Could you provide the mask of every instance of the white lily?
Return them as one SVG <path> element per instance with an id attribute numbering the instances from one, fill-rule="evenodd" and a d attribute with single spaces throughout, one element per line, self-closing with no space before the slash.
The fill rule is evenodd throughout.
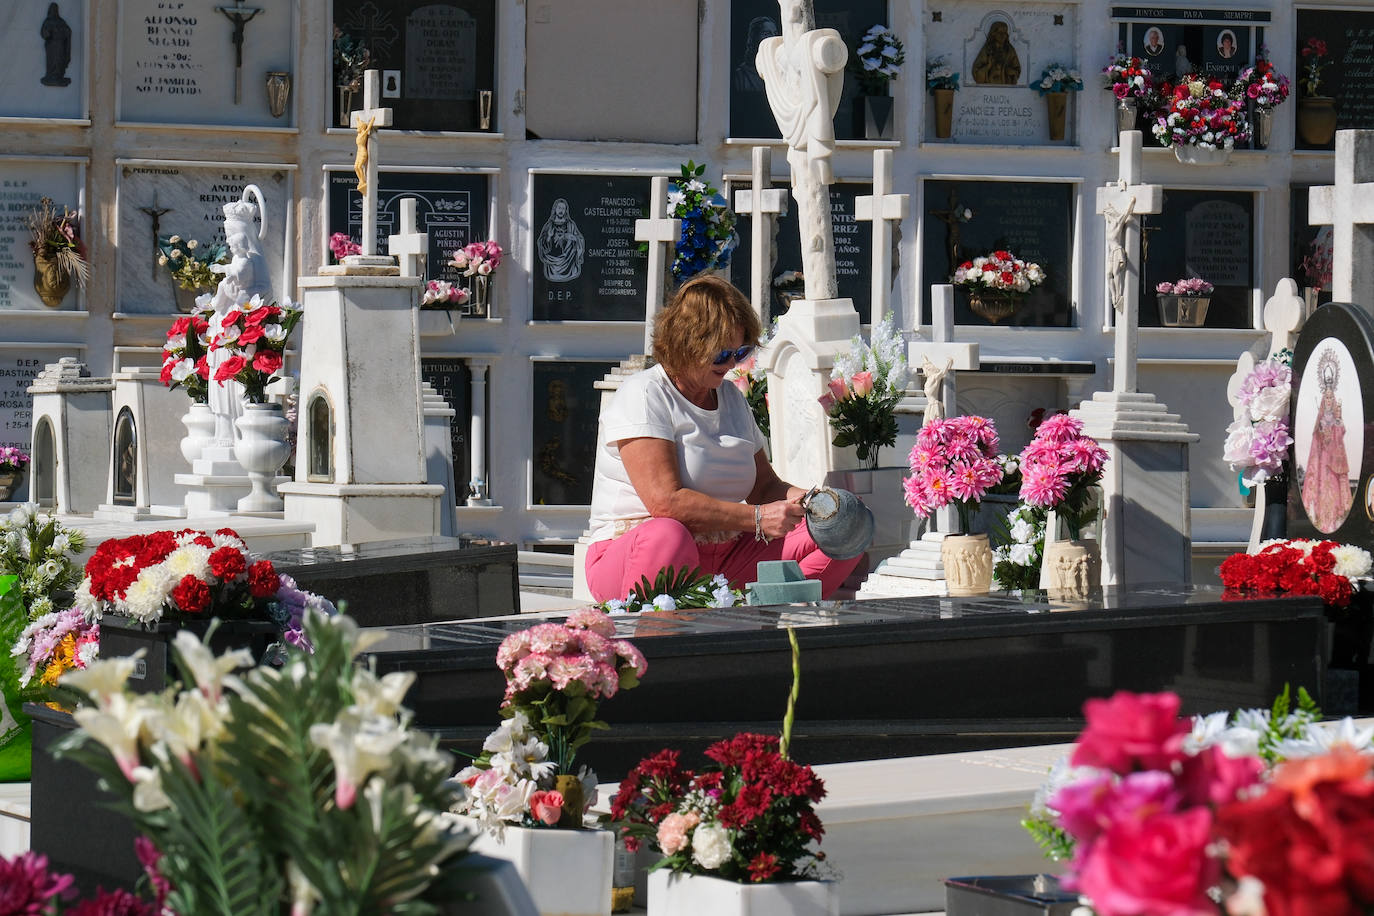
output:
<path id="1" fill-rule="evenodd" d="M 355 802 L 358 788 L 370 774 L 390 768 L 392 752 L 405 741 L 406 734 L 396 721 L 377 717 L 363 718 L 355 708 L 345 709 L 335 723 L 318 723 L 311 726 L 309 733 L 312 742 L 328 751 L 333 761 L 336 773 L 335 801 L 340 809 L 350 809 Z"/>
<path id="2" fill-rule="evenodd" d="M 222 697 L 226 675 L 241 667 L 251 667 L 256 663 L 250 650 L 244 649 L 229 651 L 218 657 L 193 632 L 183 629 L 177 632 L 173 641 L 174 648 L 190 672 L 196 685 L 204 696 L 213 704 L 218 704 Z"/>

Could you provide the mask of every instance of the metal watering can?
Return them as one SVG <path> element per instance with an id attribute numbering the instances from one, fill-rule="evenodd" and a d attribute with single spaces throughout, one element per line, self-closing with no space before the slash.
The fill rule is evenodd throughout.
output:
<path id="1" fill-rule="evenodd" d="M 823 553 L 835 560 L 847 560 L 859 556 L 872 544 L 875 530 L 875 520 L 871 511 L 851 491 L 816 485 L 802 497 L 801 504 L 805 512 L 808 531 Z"/>

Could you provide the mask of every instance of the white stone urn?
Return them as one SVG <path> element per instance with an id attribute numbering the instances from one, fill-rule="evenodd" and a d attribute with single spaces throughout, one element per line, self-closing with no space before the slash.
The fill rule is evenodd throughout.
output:
<path id="1" fill-rule="evenodd" d="M 1086 599 L 1101 581 L 1101 560 L 1099 541 L 1086 539 L 1064 539 L 1045 544 L 1043 562 L 1044 580 L 1041 584 L 1046 590 L 1050 598 L 1080 600 Z"/>
<path id="2" fill-rule="evenodd" d="M 279 404 L 244 404 L 244 413 L 234 422 L 239 434 L 233 445 L 235 457 L 248 475 L 252 489 L 248 495 L 240 499 L 237 505 L 238 512 L 274 512 L 283 510 L 283 502 L 274 489 L 275 476 L 289 456 L 290 448 L 287 441 L 289 425 Z"/>
<path id="3" fill-rule="evenodd" d="M 947 590 L 950 596 L 974 596 L 987 594 L 991 585 L 993 562 L 993 554 L 986 534 L 948 535 L 941 541 L 941 556 L 945 574 Z"/>
<path id="4" fill-rule="evenodd" d="M 181 453 L 188 463 L 192 464 L 201 457 L 205 447 L 214 441 L 215 425 L 215 418 L 207 403 L 192 402 L 186 414 L 182 416 L 181 420 L 188 433 L 179 443 Z"/>
<path id="5" fill-rule="evenodd" d="M 649 916 L 775 916 L 837 916 L 839 909 L 835 883 L 830 881 L 808 880 L 743 884 L 705 875 L 677 874 L 664 868 L 649 873 Z"/>

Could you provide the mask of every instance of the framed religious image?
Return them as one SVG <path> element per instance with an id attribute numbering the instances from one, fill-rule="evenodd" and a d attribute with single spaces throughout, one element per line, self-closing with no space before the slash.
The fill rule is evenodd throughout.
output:
<path id="1" fill-rule="evenodd" d="M 1369 62 L 1374 59 L 1374 10 L 1298 8 L 1296 12 L 1296 70 L 1292 95 L 1297 107 L 1295 146 L 1300 149 L 1334 150 L 1334 131 L 1344 129 L 1368 129 L 1374 127 L 1374 69 Z M 1305 85 L 1315 69 L 1317 80 L 1315 88 Z"/>
<path id="2" fill-rule="evenodd" d="M 617 364 L 612 362 L 565 359 L 537 359 L 532 362 L 533 386 L 531 494 L 531 506 L 558 505 L 580 506 L 590 505 L 602 392 L 593 387 Z"/>
<path id="3" fill-rule="evenodd" d="M 1217 328 L 1252 328 L 1252 290 L 1255 286 L 1254 265 L 1254 193 L 1244 191 L 1164 189 L 1161 213 L 1142 216 L 1141 242 L 1142 282 L 1139 298 L 1139 324 L 1141 328 L 1162 327 L 1157 289 L 1162 281 L 1172 283 L 1195 276 L 1214 285 L 1203 326 Z"/>
<path id="4" fill-rule="evenodd" d="M 399 130 L 498 131 L 495 106 L 496 0 L 332 0 L 333 24 L 332 54 L 333 82 L 331 126 L 348 127 L 350 110 L 362 108 L 362 72 L 368 68 L 383 71 L 382 102 L 393 110 L 393 128 Z"/>

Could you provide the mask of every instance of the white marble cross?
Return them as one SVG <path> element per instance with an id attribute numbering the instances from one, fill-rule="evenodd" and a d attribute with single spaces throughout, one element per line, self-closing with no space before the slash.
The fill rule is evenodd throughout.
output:
<path id="1" fill-rule="evenodd" d="M 655 176 L 651 183 L 650 217 L 635 220 L 635 240 L 649 243 L 647 293 L 644 340 L 644 354 L 651 354 L 654 322 L 657 314 L 663 307 L 666 276 L 681 229 L 681 219 L 667 217 L 668 207 L 668 177 Z"/>
<path id="2" fill-rule="evenodd" d="M 1299 293 L 1296 282 L 1290 278 L 1283 278 L 1277 282 L 1274 295 L 1267 300 L 1263 310 L 1264 329 L 1270 333 L 1268 357 L 1272 358 L 1284 349 L 1293 350 L 1305 315 L 1305 301 Z"/>
<path id="3" fill-rule="evenodd" d="M 389 253 L 397 258 L 400 268 L 400 275 L 408 277 L 425 277 L 425 262 L 427 258 L 429 238 L 428 233 L 418 232 L 416 215 L 417 197 L 405 197 L 400 200 L 400 233 L 388 236 Z"/>
<path id="4" fill-rule="evenodd" d="M 894 223 L 901 223 L 909 214 L 909 194 L 891 194 L 893 153 L 892 149 L 878 149 L 874 151 L 873 194 L 855 197 L 855 219 L 873 222 L 870 322 L 875 328 L 887 313 L 892 277 L 892 236 Z"/>
<path id="5" fill-rule="evenodd" d="M 1374 130 L 1340 130 L 1336 137 L 1334 186 L 1312 187 L 1309 193 L 1309 224 L 1332 226 L 1332 300 L 1359 304 L 1368 311 L 1374 307 L 1374 242 L 1374 182 Z"/>
<path id="6" fill-rule="evenodd" d="M 1135 392 L 1137 380 L 1137 350 L 1140 270 L 1140 215 L 1161 213 L 1163 190 L 1162 185 L 1141 183 L 1141 131 L 1122 131 L 1120 135 L 1118 180 L 1096 190 L 1096 212 L 1103 215 L 1106 225 L 1106 271 L 1111 303 L 1116 308 L 1113 392 Z"/>
<path id="7" fill-rule="evenodd" d="M 771 186 L 771 148 L 764 146 L 754 146 L 752 153 L 751 188 L 735 191 L 734 206 L 736 212 L 751 219 L 751 262 L 750 299 L 759 315 L 761 325 L 767 328 L 771 299 L 771 282 L 773 219 L 788 214 L 788 190 Z"/>
<path id="8" fill-rule="evenodd" d="M 380 75 L 378 70 L 370 69 L 364 73 L 364 100 L 362 109 L 351 112 L 350 124 L 357 132 L 357 151 L 355 161 L 355 171 L 360 172 L 359 178 L 363 197 L 363 217 L 361 245 L 363 257 L 376 256 L 377 186 L 376 129 L 392 126 L 392 109 L 380 107 Z"/>

